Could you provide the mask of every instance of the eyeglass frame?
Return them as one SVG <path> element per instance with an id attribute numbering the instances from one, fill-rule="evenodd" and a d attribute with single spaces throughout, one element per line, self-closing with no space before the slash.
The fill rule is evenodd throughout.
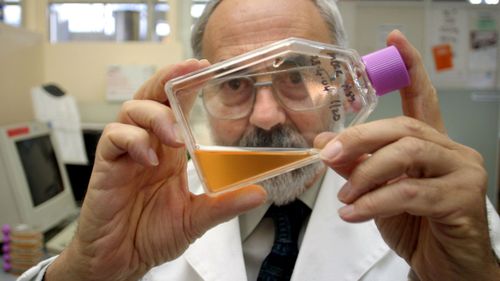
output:
<path id="1" fill-rule="evenodd" d="M 286 72 L 297 72 L 301 74 L 301 81 L 305 81 L 300 71 L 304 69 L 316 69 L 316 73 L 321 72 L 328 73 L 324 69 L 316 65 L 309 65 L 307 66 L 300 66 L 284 69 L 244 75 L 238 75 L 216 79 L 208 83 L 218 85 L 236 79 L 244 79 L 251 82 L 252 86 L 252 101 L 248 111 L 244 115 L 227 118 L 214 114 L 207 104 L 204 93 L 205 86 L 200 89 L 199 95 L 203 102 L 203 106 L 208 113 L 215 118 L 222 120 L 235 120 L 247 117 L 251 114 L 255 105 L 257 90 L 260 87 L 271 87 L 273 96 L 280 105 L 289 111 L 298 112 L 312 111 L 327 106 L 328 102 L 310 108 L 298 109 L 294 109 L 287 105 L 279 94 L 280 90 L 275 88 L 273 77 L 276 74 Z M 268 76 L 272 76 L 270 80 L 260 82 L 250 78 L 255 77 Z"/>

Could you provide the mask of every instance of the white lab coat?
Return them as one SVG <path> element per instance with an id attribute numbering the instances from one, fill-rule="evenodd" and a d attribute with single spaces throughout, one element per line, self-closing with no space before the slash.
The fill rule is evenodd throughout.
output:
<path id="1" fill-rule="evenodd" d="M 337 211 L 342 205 L 337 199 L 337 193 L 345 180 L 329 169 L 326 175 L 320 190 L 305 233 L 292 278 L 297 281 L 325 280 L 348 281 L 360 280 L 365 281 L 406 281 L 409 270 L 407 263 L 393 252 L 382 239 L 373 221 L 355 224 L 343 222 L 338 216 Z M 243 257 L 238 217 L 211 229 L 195 242 L 177 259 L 154 268 L 143 277 L 142 281 L 238 281 L 247 280 Z M 496 212 L 488 201 L 489 224 L 494 249 L 499 257 L 500 249 L 500 220 Z M 51 261 L 46 261 L 31 270 L 21 277 L 19 281 L 41 280 L 44 270 Z M 200 183 L 191 164 L 188 173 L 190 186 L 195 188 L 194 193 L 202 192 Z"/>
<path id="2" fill-rule="evenodd" d="M 297 281 L 310 280 L 334 280 L 339 281 L 370 280 L 396 281 L 408 280 L 409 265 L 391 250 L 382 239 L 373 221 L 358 224 L 346 223 L 339 218 L 337 211 L 342 205 L 337 199 L 337 193 L 345 180 L 329 169 L 326 175 L 320 190 L 305 233 L 297 260 L 292 279 Z M 173 261 L 152 269 L 144 278 L 145 281 L 187 280 L 224 281 L 247 280 L 243 257 L 238 217 L 211 229 L 189 247 L 183 255 Z M 496 223 L 490 224 L 492 235 L 497 236 L 496 251 L 500 254 L 500 223 L 497 213 L 488 205 Z M 189 176 L 190 186 L 201 188 L 198 179 L 190 170 Z"/>

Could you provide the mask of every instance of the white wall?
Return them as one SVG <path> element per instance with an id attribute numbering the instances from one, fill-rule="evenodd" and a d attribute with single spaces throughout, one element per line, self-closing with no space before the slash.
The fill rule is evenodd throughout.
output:
<path id="1" fill-rule="evenodd" d="M 75 96 L 81 108 L 82 121 L 97 123 L 113 121 L 119 108 L 117 104 L 106 102 L 106 73 L 108 65 L 117 64 L 131 64 L 154 65 L 158 70 L 162 67 L 182 60 L 182 49 L 179 43 L 172 42 L 162 44 L 158 43 L 80 43 L 46 44 L 44 50 L 45 65 L 44 70 L 44 82 L 56 82 L 69 94 Z M 95 108 L 96 112 L 92 112 L 88 107 Z"/>
<path id="2" fill-rule="evenodd" d="M 94 123 L 107 123 L 113 121 L 120 107 L 117 103 L 106 102 L 106 73 L 108 65 L 117 64 L 129 65 L 130 64 L 153 65 L 158 69 L 164 66 L 178 62 L 184 59 L 186 48 L 181 45 L 177 27 L 182 18 L 175 12 L 185 7 L 179 3 L 188 2 L 180 0 L 169 0 L 171 13 L 169 17 L 172 31 L 166 42 L 129 42 L 125 43 L 107 42 L 77 42 L 52 44 L 48 43 L 48 25 L 46 17 L 48 4 L 48 0 L 25 0 L 24 5 L 25 16 L 24 21 L 25 26 L 32 31 L 37 33 L 42 45 L 40 49 L 42 53 L 43 66 L 40 70 L 41 76 L 34 84 L 47 83 L 56 83 L 69 94 L 74 96 L 79 104 L 82 121 Z M 32 103 L 28 96 L 24 94 L 15 98 L 17 103 Z M 8 68 L 0 67 L 9 72 Z"/>
<path id="3" fill-rule="evenodd" d="M 31 87 L 38 85 L 43 81 L 43 41 L 40 35 L 23 29 L 14 28 L 0 23 L 0 121 L 0 125 L 23 122 L 28 121 L 33 119 L 33 112 L 31 104 L 30 91 Z"/>

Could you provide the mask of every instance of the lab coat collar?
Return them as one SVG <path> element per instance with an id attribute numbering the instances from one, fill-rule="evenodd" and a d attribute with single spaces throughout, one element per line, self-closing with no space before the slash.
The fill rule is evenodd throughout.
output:
<path id="1" fill-rule="evenodd" d="M 242 245 L 239 228 L 238 218 L 236 218 L 219 225 L 209 230 L 200 238 L 188 248 L 185 254 L 188 262 L 195 270 L 199 274 L 203 280 L 210 281 L 224 281 L 247 280 L 245 266 L 243 258 Z"/>
<path id="2" fill-rule="evenodd" d="M 342 177 L 329 170 L 326 175 L 308 224 L 295 267 L 292 280 L 345 280 L 353 281 L 358 280 L 372 267 L 391 250 L 381 237 L 373 220 L 363 223 L 352 224 L 341 220 L 336 210 L 344 205 L 337 199 L 338 191 L 345 181 Z"/>

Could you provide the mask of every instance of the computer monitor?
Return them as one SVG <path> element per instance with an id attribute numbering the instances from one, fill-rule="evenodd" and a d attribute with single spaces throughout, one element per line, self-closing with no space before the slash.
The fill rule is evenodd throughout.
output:
<path id="1" fill-rule="evenodd" d="M 15 225 L 22 223 L 36 227 L 42 231 L 46 231 L 68 218 L 76 215 L 78 210 L 75 203 L 68 178 L 53 136 L 51 135 L 51 131 L 45 124 L 32 122 L 24 124 L 0 127 L 0 225 L 7 224 Z"/>
<path id="2" fill-rule="evenodd" d="M 67 173 L 75 200 L 78 206 L 82 205 L 89 184 L 94 162 L 97 145 L 105 125 L 95 124 L 87 124 L 83 123 L 81 126 L 88 163 L 86 164 L 66 164 L 66 169 Z"/>

